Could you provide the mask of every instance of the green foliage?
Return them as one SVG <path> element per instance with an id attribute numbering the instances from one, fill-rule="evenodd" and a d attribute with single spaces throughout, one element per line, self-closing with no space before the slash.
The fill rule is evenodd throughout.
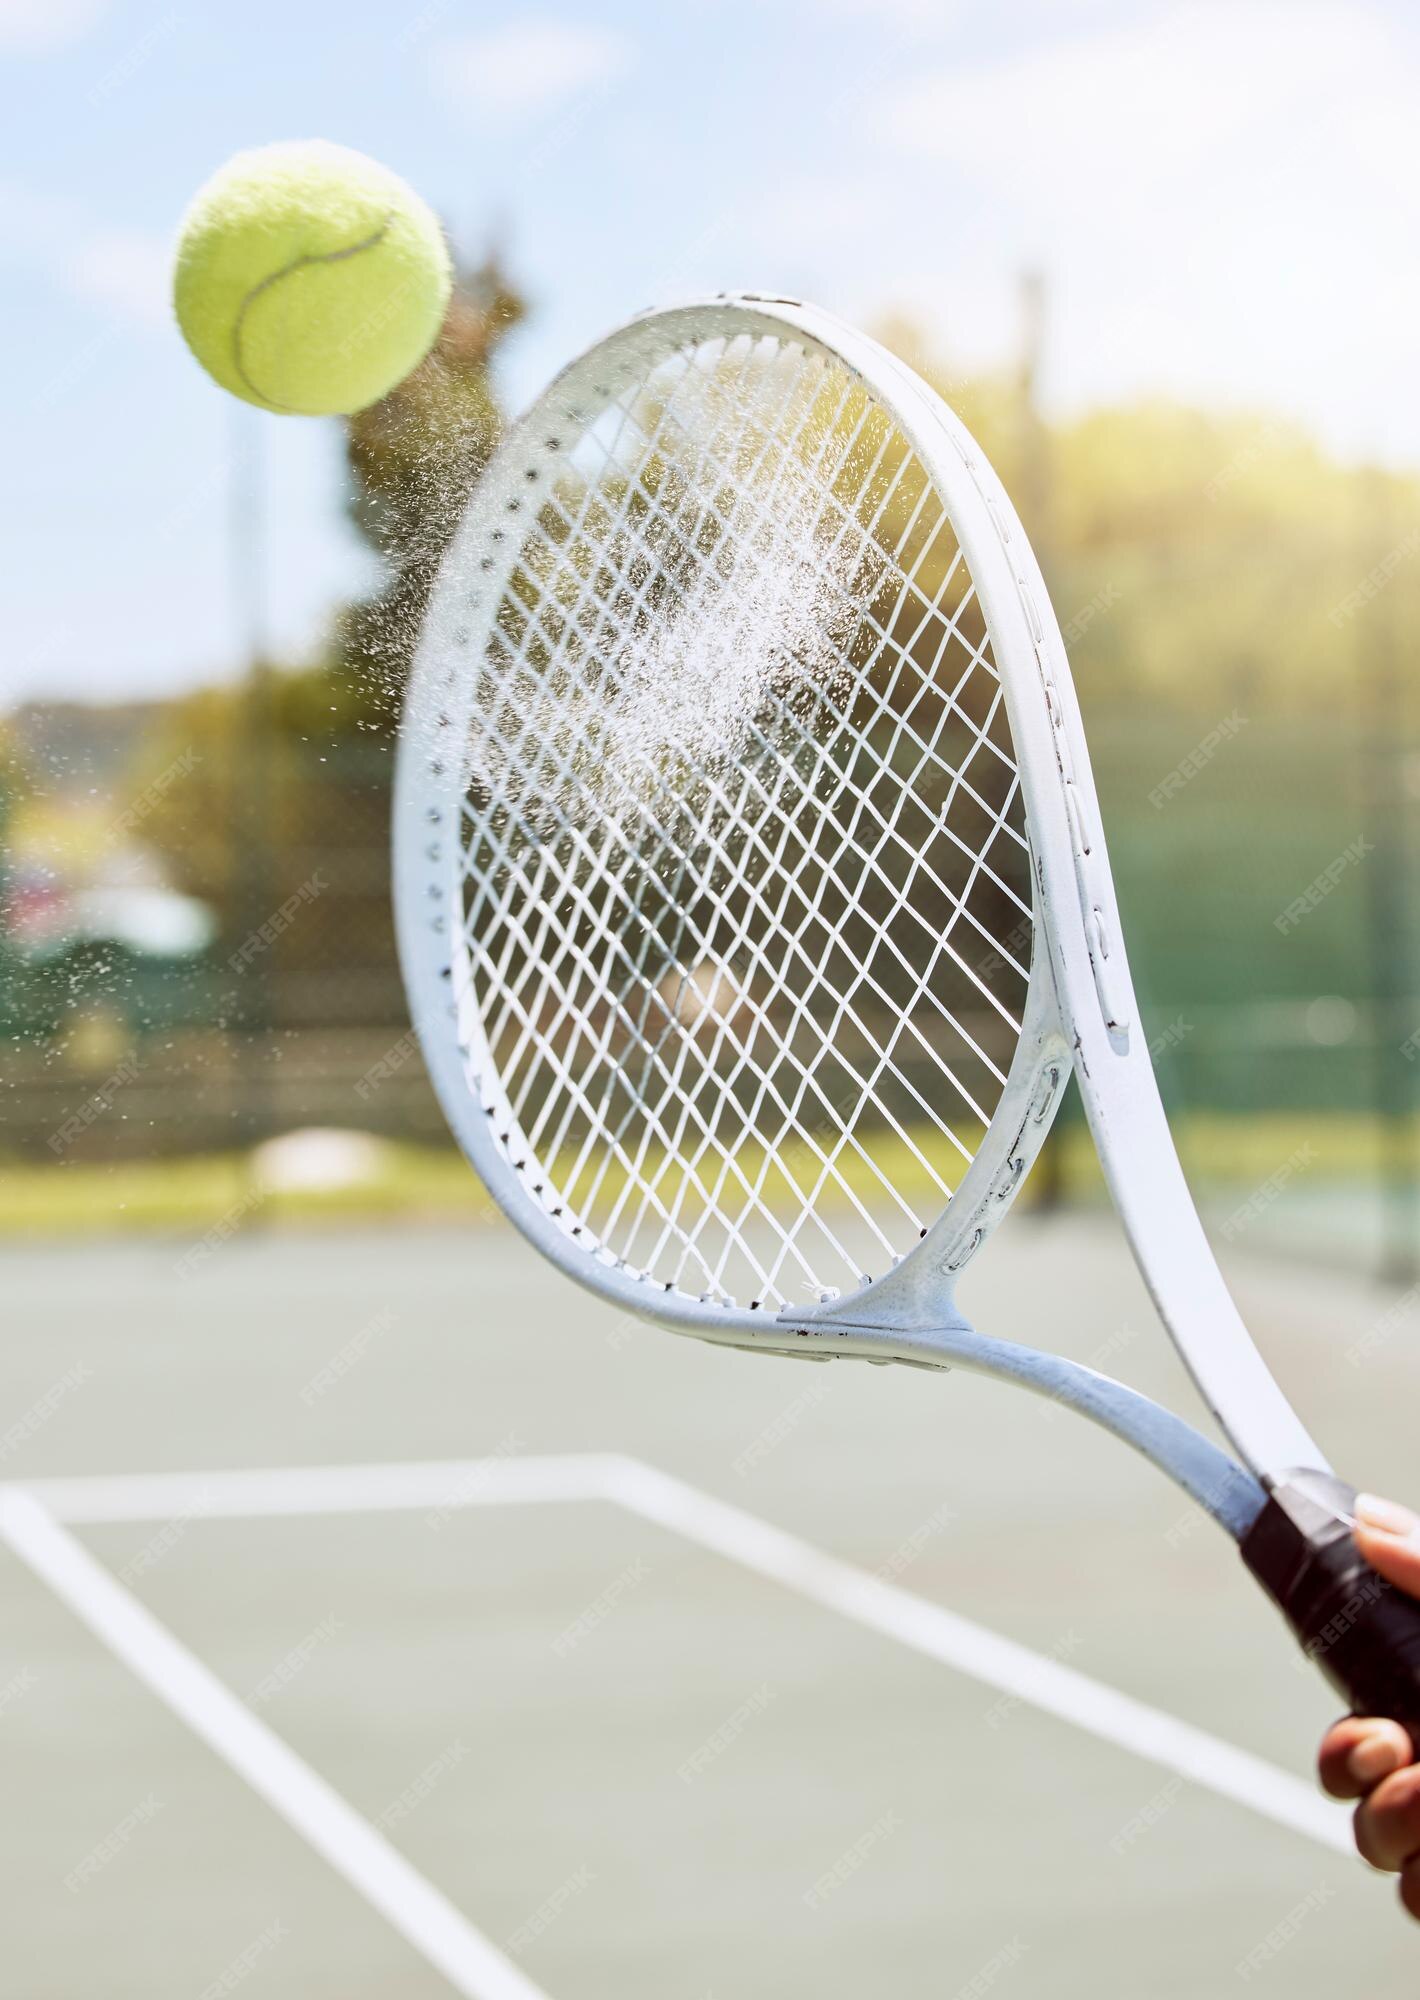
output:
<path id="1" fill-rule="evenodd" d="M 1306 1105 L 1351 1110 L 1384 1089 L 1398 1106 L 1410 1100 L 1416 1071 L 1399 1046 L 1420 1020 L 1412 886 L 1420 877 L 1420 739 L 1415 666 L 1420 657 L 1420 479 L 1336 462 L 1295 426 L 1249 412 L 1219 415 L 1156 400 L 1092 411 L 1034 434 L 1018 380 L 955 381 L 910 328 L 895 327 L 890 343 L 940 388 L 1002 474 L 1044 563 L 1079 689 L 1136 984 L 1150 1031 L 1167 1039 L 1161 1067 L 1174 1100 L 1236 1113 Z M 1339 1006 L 1352 1025 L 1333 1034 L 1323 1025 Z"/>
<path id="2" fill-rule="evenodd" d="M 338 630 L 335 661 L 324 679 L 336 682 L 336 712 L 367 728 L 393 723 L 438 563 L 463 511 L 468 494 L 498 443 L 503 426 L 489 372 L 497 346 L 526 313 L 524 302 L 492 262 L 472 273 L 460 275 L 440 337 L 427 360 L 381 402 L 347 420 L 347 456 L 354 478 L 350 507 L 357 528 L 385 562 L 386 579 L 377 593 L 345 614 Z"/>
<path id="3" fill-rule="evenodd" d="M 1027 463 L 1028 428 L 1017 383 L 1001 375 L 963 383 L 930 354 L 910 327 L 889 328 L 890 343 L 935 384 L 979 440 L 1011 492 L 1044 562 L 1089 717 L 1121 702 L 1213 721 L 1241 700 L 1251 712 L 1334 717 L 1347 710 L 1380 624 L 1412 658 L 1420 645 L 1420 479 L 1340 465 L 1295 427 L 1261 413 L 1217 415 L 1158 400 L 1096 410 L 1050 427 L 1039 443 L 1043 469 Z"/>
<path id="4" fill-rule="evenodd" d="M 132 777 L 135 793 L 186 752 L 196 752 L 193 773 L 157 800 L 142 833 L 167 855 L 176 884 L 223 910 L 228 932 L 260 918 L 282 889 L 322 867 L 360 907 L 347 909 L 349 937 L 333 919 L 304 926 L 307 941 L 322 933 L 328 966 L 388 948 L 384 857 L 392 749 L 405 676 L 434 571 L 472 485 L 495 446 L 502 426 L 488 370 L 497 344 L 523 314 L 523 304 L 494 265 L 459 277 L 439 339 L 427 360 L 385 400 L 347 420 L 347 457 L 353 476 L 350 509 L 354 521 L 384 560 L 385 576 L 375 594 L 339 615 L 325 659 L 295 672 L 268 669 L 239 687 L 204 690 L 170 705 Z"/>
<path id="5" fill-rule="evenodd" d="M 1151 1028 L 1186 1016 L 1187 1033 L 1163 1063 L 1195 1105 L 1224 1109 L 1365 1103 L 1372 1049 L 1402 1036 L 1376 1029 L 1372 860 L 1346 870 L 1301 922 L 1280 929 L 1276 920 L 1359 836 L 1376 837 L 1375 743 L 1420 785 L 1413 665 L 1420 648 L 1420 481 L 1339 465 L 1297 428 L 1248 413 L 1220 415 L 1151 400 L 1040 425 L 1012 374 L 954 375 L 910 325 L 886 329 L 891 345 L 940 388 L 999 470 L 1042 557 L 1080 690 L 1137 982 Z M 399 702 L 436 566 L 502 427 L 489 366 L 524 306 L 495 268 L 462 278 L 434 354 L 391 398 L 349 421 L 352 517 L 385 566 L 378 589 L 339 616 L 320 664 L 190 696 L 167 706 L 115 799 L 150 799 L 135 837 L 161 851 L 173 885 L 215 906 L 224 923 L 200 1020 L 279 1034 L 288 1023 L 376 1035 L 375 1055 L 404 1031 L 388 910 L 388 792 Z M 227 976 L 226 956 L 282 899 L 318 873 L 330 885 L 240 980 Z M 1307 1009 L 1328 994 L 1356 1002 L 1356 1036 L 1329 1048 L 1308 1044 Z M 1415 810 L 1399 777 L 1390 851 L 1400 870 L 1416 860 Z M 1198 746 L 1234 717 L 1221 743 L 1201 758 Z M 188 755 L 192 768 L 168 786 L 163 774 Z M 1407 920 L 1396 955 L 1413 969 Z M 0 738 L 0 819 L 9 788 Z"/>

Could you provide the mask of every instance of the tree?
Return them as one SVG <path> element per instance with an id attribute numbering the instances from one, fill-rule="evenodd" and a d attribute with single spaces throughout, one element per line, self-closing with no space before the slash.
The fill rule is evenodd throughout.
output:
<path id="1" fill-rule="evenodd" d="M 429 357 L 383 401 L 348 419 L 347 456 L 355 481 L 349 508 L 356 526 L 386 564 L 387 577 L 376 594 L 351 608 L 340 621 L 336 659 L 328 673 L 357 675 L 358 687 L 334 690 L 339 698 L 359 693 L 365 727 L 392 727 L 436 571 L 471 489 L 498 444 L 503 426 L 491 380 L 491 363 L 500 343 L 525 315 L 526 304 L 493 258 L 459 276 L 441 332 Z"/>

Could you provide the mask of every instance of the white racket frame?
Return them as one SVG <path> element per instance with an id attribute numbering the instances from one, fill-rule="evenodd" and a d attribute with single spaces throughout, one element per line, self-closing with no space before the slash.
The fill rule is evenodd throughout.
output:
<path id="1" fill-rule="evenodd" d="M 1003 1215 L 1036 1156 L 1073 1067 L 1108 1187 L 1159 1315 L 1219 1425 L 1260 1481 L 1325 1461 L 1263 1362 L 1220 1274 L 1174 1149 L 1133 992 L 1078 705 L 1062 637 L 1034 554 L 1004 489 L 974 440 L 939 396 L 878 343 L 822 311 L 789 299 L 736 293 L 638 315 L 566 368 L 511 431 L 473 493 L 435 589 L 406 698 L 395 787 L 394 872 L 397 934 L 410 1007 L 434 1087 L 454 1134 L 504 1213 L 568 1276 L 641 1318 L 718 1342 L 770 1353 L 963 1366 L 1009 1377 L 1072 1405 L 1146 1452 L 1237 1534 L 1262 1502 L 1257 1485 L 1180 1420 L 1120 1385 L 1060 1357 L 977 1333 L 955 1304 L 956 1277 Z M 461 905 L 460 816 L 466 778 L 456 746 L 467 739 L 473 677 L 449 665 L 483 605 L 497 607 L 522 543 L 509 519 L 560 431 L 588 420 L 656 362 L 687 343 L 767 334 L 833 358 L 889 409 L 942 498 L 984 610 L 1021 778 L 1033 864 L 1035 943 L 1022 1033 L 995 1116 L 955 1196 L 922 1240 L 885 1274 L 831 1303 L 773 1313 L 698 1299 L 620 1267 L 532 1197 L 503 1138 L 515 1124 L 467 990 L 460 1001 L 452 968 Z"/>

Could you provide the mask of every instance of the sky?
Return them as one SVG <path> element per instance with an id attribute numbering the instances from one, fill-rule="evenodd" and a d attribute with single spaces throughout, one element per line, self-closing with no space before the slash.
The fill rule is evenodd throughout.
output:
<path id="1" fill-rule="evenodd" d="M 748 288 L 807 297 L 869 327 L 906 315 L 959 372 L 1014 351 L 1021 272 L 1036 266 L 1048 281 L 1043 399 L 1055 414 L 1157 393 L 1299 420 L 1339 454 L 1420 466 L 1415 359 L 1420 287 L 1420 11 L 1397 0 L 1132 0 L 612 0 L 531 6 L 427 0 L 0 0 L 0 322 L 8 465 L 0 496 L 0 706 L 32 696 L 114 700 L 165 694 L 238 672 L 247 642 L 228 554 L 234 465 L 259 479 L 265 502 L 265 621 L 279 657 L 309 657 L 336 606 L 370 578 L 370 561 L 344 520 L 340 425 L 251 412 L 211 384 L 184 349 L 168 307 L 171 240 L 188 197 L 232 151 L 278 139 L 323 136 L 375 154 L 418 186 L 470 258 L 496 242 L 534 311 L 506 346 L 500 390 L 516 410 L 578 349 L 637 309 L 709 291 Z"/>

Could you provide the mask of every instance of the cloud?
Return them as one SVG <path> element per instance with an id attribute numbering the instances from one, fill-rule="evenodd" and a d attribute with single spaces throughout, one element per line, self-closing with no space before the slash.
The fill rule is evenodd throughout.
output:
<path id="1" fill-rule="evenodd" d="M 932 240 L 933 254 L 900 259 L 891 297 L 968 338 L 1006 315 L 986 312 L 979 288 L 1004 293 L 1014 269 L 1042 264 L 1052 280 L 1051 385 L 1072 405 L 1143 388 L 1304 411 L 1341 450 L 1420 437 L 1408 359 L 1420 310 L 1420 269 L 1405 248 L 1420 238 L 1420 36 L 1399 17 L 1363 0 L 1173 0 L 1124 19 L 1090 20 L 1023 39 L 999 53 L 923 63 L 871 94 L 864 118 L 866 171 L 896 242 Z"/>
<path id="2" fill-rule="evenodd" d="M 35 190 L 17 181 L 0 180 L 0 248 L 45 274 L 83 303 L 100 306 L 110 319 L 147 328 L 165 323 L 169 316 L 168 293 L 171 246 L 161 235 L 131 228 L 100 226 L 73 201 Z"/>
<path id="3" fill-rule="evenodd" d="M 611 30 L 547 17 L 446 41 L 436 53 L 436 72 L 446 93 L 481 116 L 508 124 L 553 110 L 587 90 L 611 81 L 629 68 L 632 50 L 625 38 Z"/>
<path id="4" fill-rule="evenodd" d="M 0 0 L 0 54 L 51 54 L 71 47 L 84 40 L 108 10 L 109 0 Z"/>
<path id="5" fill-rule="evenodd" d="M 881 197 L 858 175 L 788 173 L 734 213 L 735 242 L 755 251 L 792 257 L 810 251 L 828 250 L 847 255 L 874 230 L 881 218 Z"/>
<path id="6" fill-rule="evenodd" d="M 80 296 L 97 303 L 116 318 L 145 327 L 165 325 L 171 317 L 170 296 L 171 245 L 166 241 L 137 230 L 118 229 L 95 232 L 81 241 L 65 265 L 70 286 Z"/>
<path id="7" fill-rule="evenodd" d="M 61 248 L 74 226 L 76 213 L 71 203 L 20 182 L 5 178 L 0 180 L 0 244 L 15 252 L 40 257 L 57 247 Z"/>
<path id="8" fill-rule="evenodd" d="M 946 0 L 794 0 L 796 9 L 813 18 L 816 24 L 826 17 L 853 24 L 867 24 L 879 30 L 886 26 L 915 31 L 933 31 L 940 34 L 959 25 L 964 11 L 962 4 L 946 4 Z"/>
<path id="9" fill-rule="evenodd" d="M 925 159 L 940 160 L 1053 211 L 1078 213 L 1083 200 L 1110 209 L 1144 206 L 1208 170 L 1231 148 L 1250 159 L 1264 156 L 1275 140 L 1294 141 L 1299 114 L 1364 127 L 1375 121 L 1376 60 L 1387 61 L 1389 34 L 1380 16 L 1365 7 L 1328 0 L 1239 0 L 1223 9 L 1206 0 L 1185 0 L 1127 24 L 1049 44 L 1034 40 L 1019 53 L 982 64 L 943 68 L 881 95 L 871 114 L 877 135 Z"/>

